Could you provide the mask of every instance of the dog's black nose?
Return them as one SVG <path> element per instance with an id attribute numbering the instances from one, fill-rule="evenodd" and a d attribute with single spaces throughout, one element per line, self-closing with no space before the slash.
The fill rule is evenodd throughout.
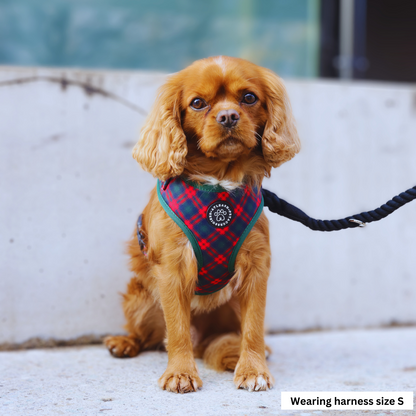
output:
<path id="1" fill-rule="evenodd" d="M 230 128 L 236 125 L 240 118 L 239 113 L 235 110 L 231 109 L 229 110 L 223 110 L 218 113 L 216 119 L 217 122 L 225 127 Z"/>

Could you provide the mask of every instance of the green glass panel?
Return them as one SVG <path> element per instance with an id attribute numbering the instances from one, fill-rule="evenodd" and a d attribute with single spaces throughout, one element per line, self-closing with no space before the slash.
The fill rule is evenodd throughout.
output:
<path id="1" fill-rule="evenodd" d="M 195 60 L 206 56 L 225 55 L 242 57 L 277 71 L 282 76 L 308 77 L 317 75 L 317 66 L 319 23 L 318 18 L 319 0 L 151 0 L 0 0 L 0 64 L 50 66 L 158 70 L 171 72 L 179 70 Z"/>

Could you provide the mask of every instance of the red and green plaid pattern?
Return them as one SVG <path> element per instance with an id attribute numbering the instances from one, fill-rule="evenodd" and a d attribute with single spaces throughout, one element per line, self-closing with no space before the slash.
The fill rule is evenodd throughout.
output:
<path id="1" fill-rule="evenodd" d="M 198 280 L 195 292 L 199 296 L 213 293 L 225 287 L 233 275 L 235 258 L 242 243 L 259 216 L 263 206 L 261 190 L 245 186 L 229 192 L 218 186 L 197 185 L 180 177 L 176 177 L 164 183 L 158 182 L 158 189 L 159 199 L 166 211 L 182 229 L 191 241 L 198 260 Z M 226 202 L 232 207 L 234 215 L 230 223 L 225 228 L 215 228 L 206 218 L 207 209 L 213 202 Z"/>

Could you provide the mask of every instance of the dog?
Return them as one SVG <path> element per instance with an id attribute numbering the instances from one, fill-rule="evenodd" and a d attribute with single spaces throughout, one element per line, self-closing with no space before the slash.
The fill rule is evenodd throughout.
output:
<path id="1" fill-rule="evenodd" d="M 165 345 L 168 353 L 168 366 L 158 383 L 163 390 L 180 393 L 193 392 L 203 387 L 194 358 L 202 358 L 206 365 L 218 371 L 234 371 L 234 382 L 237 388 L 258 391 L 272 388 L 274 381 L 266 362 L 267 347 L 264 341 L 264 324 L 267 284 L 271 260 L 268 221 L 262 210 L 261 184 L 264 177 L 269 177 L 272 169 L 291 159 L 301 149 L 287 93 L 281 79 L 271 71 L 242 59 L 220 56 L 196 61 L 185 69 L 170 76 L 160 89 L 155 103 L 141 131 L 140 137 L 133 150 L 133 155 L 143 169 L 157 178 L 157 184 L 140 218 L 137 229 L 128 244 L 131 271 L 134 275 L 128 285 L 123 304 L 128 336 L 109 336 L 103 341 L 114 357 L 133 357 L 141 352 Z"/>

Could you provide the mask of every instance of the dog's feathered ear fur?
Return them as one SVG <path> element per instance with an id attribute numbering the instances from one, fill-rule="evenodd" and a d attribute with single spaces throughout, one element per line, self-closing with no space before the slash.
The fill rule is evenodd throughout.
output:
<path id="1" fill-rule="evenodd" d="M 263 156 L 266 162 L 273 167 L 277 167 L 294 157 L 300 150 L 300 142 L 294 121 L 288 96 L 282 80 L 270 70 L 263 69 L 263 78 L 266 91 L 266 104 L 269 115 L 262 138 L 262 146 Z"/>
<path id="2" fill-rule="evenodd" d="M 181 125 L 181 107 L 180 103 L 181 95 L 181 90 L 180 83 L 175 81 L 175 76 L 173 76 L 158 90 L 158 97 L 141 131 L 139 140 L 133 150 L 133 156 L 139 163 L 143 169 L 149 172 L 154 176 L 162 180 L 177 176 L 181 174 L 184 168 L 187 149 L 186 138 Z"/>

